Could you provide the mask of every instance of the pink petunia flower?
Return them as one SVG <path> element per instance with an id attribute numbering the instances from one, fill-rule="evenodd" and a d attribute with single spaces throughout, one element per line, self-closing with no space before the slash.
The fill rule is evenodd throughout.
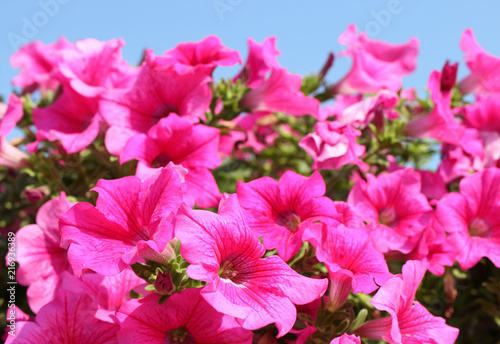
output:
<path id="1" fill-rule="evenodd" d="M 23 116 L 23 102 L 14 94 L 10 94 L 7 105 L 0 103 L 0 166 L 9 168 L 18 169 L 28 166 L 27 160 L 28 156 L 22 151 L 10 143 L 6 138 L 11 132 Z"/>
<path id="2" fill-rule="evenodd" d="M 159 304 L 160 294 L 150 295 L 138 300 L 134 299 L 127 302 L 117 311 L 117 317 L 120 323 L 120 330 L 118 334 L 119 344 L 126 344 L 145 343 L 143 344 L 188 343 L 242 343 L 251 344 L 253 333 L 244 329 L 231 317 L 218 312 L 204 300 L 198 288 L 184 290 L 169 297 L 165 303 Z"/>
<path id="3" fill-rule="evenodd" d="M 349 73 L 340 80 L 337 84 L 332 87 L 333 94 L 364 93 L 377 92 L 384 88 L 396 92 L 402 87 L 402 78 L 415 70 L 419 43 L 416 38 L 412 38 L 408 43 L 395 45 L 375 40 L 370 40 L 364 32 L 358 35 L 356 26 L 351 24 L 338 40 L 340 44 L 348 46 L 347 50 L 341 52 L 340 56 L 350 56 L 353 60 L 352 68 Z"/>
<path id="4" fill-rule="evenodd" d="M 98 112 L 98 104 L 97 100 L 81 96 L 67 85 L 62 85 L 63 92 L 59 98 L 51 105 L 47 107 L 37 108 L 33 109 L 33 120 L 37 131 L 35 144 L 28 150 L 32 151 L 36 150 L 37 144 L 45 140 L 54 141 L 60 141 L 62 146 L 67 154 L 75 153 L 80 151 L 92 143 L 98 135 L 102 118 Z"/>
<path id="5" fill-rule="evenodd" d="M 72 49 L 64 49 L 60 51 L 60 59 L 56 65 L 57 69 L 53 73 L 61 84 L 62 93 L 51 106 L 33 109 L 33 118 L 37 133 L 36 143 L 30 147 L 31 152 L 36 148 L 36 144 L 44 140 L 55 141 L 59 140 L 67 153 L 75 153 L 86 147 L 93 142 L 99 133 L 100 125 L 102 119 L 98 106 L 99 97 L 113 89 L 124 89 L 129 87 L 137 75 L 137 70 L 130 67 L 121 57 L 120 49 L 124 44 L 122 40 L 113 40 L 102 42 L 92 39 L 77 41 Z"/>
<path id="6" fill-rule="evenodd" d="M 372 299 L 371 304 L 379 310 L 388 312 L 390 316 L 366 322 L 353 332 L 361 337 L 379 340 L 384 340 L 392 344 L 412 344 L 432 342 L 438 344 L 450 344 L 454 343 L 459 333 L 458 329 L 448 326 L 443 318 L 433 316 L 427 309 L 418 302 L 414 300 L 416 291 L 426 271 L 426 264 L 414 261 L 408 261 L 403 267 L 402 275 L 395 276 L 386 282 Z"/>
<path id="7" fill-rule="evenodd" d="M 363 94 L 347 94 L 345 95 L 336 95 L 334 99 L 335 102 L 333 106 L 328 106 L 321 108 L 318 114 L 317 120 L 322 122 L 329 119 L 337 119 L 341 118 L 343 111 L 353 105 L 359 102 L 363 99 Z"/>
<path id="8" fill-rule="evenodd" d="M 17 247 L 16 261 L 20 264 L 17 270 L 17 279 L 20 284 L 28 286 L 27 296 L 29 305 L 33 312 L 37 313 L 43 306 L 53 300 L 61 283 L 61 274 L 66 271 L 71 272 L 71 268 L 67 258 L 67 247 L 61 247 L 61 236 L 58 221 L 59 217 L 65 213 L 74 203 L 67 201 L 65 193 L 61 193 L 59 197 L 53 199 L 41 206 L 36 216 L 36 224 L 27 225 L 19 230 L 16 235 Z"/>
<path id="9" fill-rule="evenodd" d="M 365 146 L 356 143 L 356 138 L 361 135 L 361 132 L 355 129 L 350 124 L 343 124 L 338 121 L 330 121 L 326 122 L 320 122 L 316 123 L 314 128 L 315 132 L 307 135 L 299 142 L 299 146 L 305 150 L 314 160 L 313 169 L 338 169 L 343 166 L 349 164 L 355 164 L 364 169 L 366 165 L 359 157 L 365 152 Z"/>
<path id="10" fill-rule="evenodd" d="M 353 335 L 343 334 L 343 335 L 337 338 L 333 339 L 330 343 L 331 344 L 361 344 L 361 341 L 359 337 L 355 335 Z"/>
<path id="11" fill-rule="evenodd" d="M 437 203 L 436 216 L 439 223 L 449 235 L 449 240 L 459 253 L 457 259 L 462 269 L 468 269 L 477 264 L 482 257 L 487 257 L 498 267 L 500 267 L 500 219 L 498 215 L 500 211 L 500 168 L 490 168 L 464 178 L 460 183 L 460 192 L 449 193 Z"/>
<path id="12" fill-rule="evenodd" d="M 179 73 L 189 72 L 193 69 L 198 69 L 203 70 L 206 74 L 211 76 L 214 69 L 218 66 L 231 66 L 242 63 L 239 52 L 228 48 L 222 44 L 220 39 L 217 36 L 211 35 L 198 42 L 188 42 L 178 44 L 174 49 L 164 52 L 163 56 L 158 56 L 156 60 L 159 66 L 174 66 L 174 69 Z"/>
<path id="13" fill-rule="evenodd" d="M 221 159 L 218 154 L 219 129 L 199 124 L 194 125 L 189 121 L 173 113 L 162 119 L 154 126 L 150 128 L 147 134 L 137 134 L 128 140 L 120 157 L 120 164 L 135 158 L 140 161 L 135 175 L 144 180 L 154 174 L 161 168 L 172 162 L 187 169 L 188 173 L 184 177 L 187 188 L 186 192 L 194 198 L 199 206 L 205 208 L 216 207 L 220 199 L 220 194 L 216 181 L 209 170 L 218 167 L 221 163 Z"/>
<path id="14" fill-rule="evenodd" d="M 245 329 L 254 330 L 275 322 L 281 337 L 290 331 L 295 322 L 297 313 L 294 305 L 307 304 L 323 295 L 328 283 L 326 279 L 321 280 L 308 278 L 300 275 L 293 270 L 278 256 L 272 256 L 260 259 L 266 251 L 257 238 L 247 226 L 236 195 L 225 195 L 221 201 L 218 214 L 201 210 L 194 211 L 182 205 L 177 221 L 175 233 L 181 242 L 181 255 L 191 264 L 187 270 L 188 277 L 209 283 L 200 291 L 204 299 L 219 312 L 236 317 Z"/>
<path id="15" fill-rule="evenodd" d="M 57 65 L 57 70 L 55 74 L 59 79 L 70 86 L 75 92 L 84 97 L 93 98 L 100 96 L 105 92 L 112 89 L 125 89 L 132 85 L 138 73 L 138 69 L 130 67 L 126 61 L 122 59 L 121 52 L 121 47 L 125 45 L 123 39 L 112 39 L 104 42 L 89 38 L 84 40 L 77 40 L 72 48 L 64 49 L 60 52 L 61 57 Z"/>
<path id="16" fill-rule="evenodd" d="M 281 67 L 277 60 L 277 56 L 281 55 L 280 51 L 276 48 L 276 37 L 270 37 L 265 39 L 261 45 L 251 38 L 248 39 L 249 52 L 246 62 L 242 70 L 238 75 L 234 77 L 234 81 L 239 79 L 250 88 L 254 88 L 263 83 L 268 72 L 274 69 L 280 69 Z"/>
<path id="17" fill-rule="evenodd" d="M 430 114 L 420 116 L 412 120 L 407 124 L 405 129 L 407 134 L 414 137 L 429 137 L 445 143 L 456 145 L 461 147 L 470 154 L 483 155 L 483 148 L 476 129 L 467 128 L 456 120 L 451 105 L 452 91 L 441 91 L 442 73 L 434 70 L 429 78 L 428 87 L 431 93 L 431 98 L 435 106 Z"/>
<path id="18" fill-rule="evenodd" d="M 477 42 L 474 36 L 472 29 L 468 29 L 463 32 L 460 43 L 460 47 L 465 54 L 465 60 L 471 72 L 472 73 L 459 82 L 459 88 L 462 93 L 500 93 L 500 58 L 492 55 L 485 51 Z"/>
<path id="19" fill-rule="evenodd" d="M 247 108 L 254 112 L 258 111 L 275 112 L 283 112 L 287 114 L 299 116 L 309 114 L 314 117 L 318 116 L 320 102 L 317 99 L 305 96 L 300 90 L 302 81 L 301 76 L 289 73 L 284 67 L 278 69 L 273 69 L 269 77 L 259 85 L 244 95 L 241 100 L 240 105 L 243 108 Z"/>
<path id="20" fill-rule="evenodd" d="M 280 257 L 285 261 L 290 260 L 299 250 L 302 245 L 302 236 L 304 232 L 313 222 L 320 221 L 328 222 L 334 225 L 338 224 L 341 218 L 336 212 L 335 203 L 324 195 L 326 188 L 325 183 L 321 175 L 316 171 L 308 178 L 297 174 L 291 171 L 286 171 L 280 179 L 279 182 L 269 177 L 260 178 L 247 183 L 237 182 L 237 193 L 246 221 L 251 229 L 255 232 L 257 237 L 263 237 L 263 245 L 268 250 L 276 248 Z"/>
<path id="21" fill-rule="evenodd" d="M 382 284 L 392 276 L 389 272 L 387 264 L 382 253 L 378 252 L 371 243 L 369 230 L 365 229 L 350 229 L 342 225 L 334 228 L 323 223 L 310 226 L 304 233 L 303 239 L 309 241 L 316 249 L 316 256 L 319 261 L 324 263 L 329 271 L 330 279 L 328 307 L 332 311 L 336 310 L 344 304 L 351 290 L 355 293 L 361 292 L 368 294 L 376 290 Z"/>
<path id="22" fill-rule="evenodd" d="M 114 180 L 99 180 L 96 186 L 92 190 L 99 193 L 95 207 L 88 203 L 79 203 L 59 218 L 62 236 L 62 242 L 72 243 L 68 251 L 68 259 L 76 275 L 80 276 L 84 270 L 91 269 L 105 276 L 117 275 L 128 266 L 137 262 L 139 257 L 164 263 L 166 258 L 161 255 L 167 244 L 173 237 L 173 228 L 176 214 L 182 202 L 182 194 L 179 175 L 173 168 L 165 168 L 158 174 L 142 182 L 139 178 L 132 176 Z"/>
<path id="23" fill-rule="evenodd" d="M 118 344 L 117 332 L 120 328 L 118 324 L 105 322 L 98 320 L 94 316 L 97 309 L 97 305 L 87 293 L 77 293 L 62 289 L 59 290 L 55 299 L 41 309 L 36 316 L 36 321 L 29 321 L 24 324 L 21 330 L 17 332 L 13 340 L 9 338 L 6 340 L 11 344 L 48 344 L 61 343 L 84 344 Z"/>
<path id="24" fill-rule="evenodd" d="M 42 92 L 49 90 L 54 90 L 59 86 L 59 81 L 53 74 L 60 59 L 60 54 L 63 49 L 73 48 L 73 44 L 69 42 L 62 36 L 57 42 L 45 45 L 39 41 L 35 41 L 25 45 L 10 57 L 11 65 L 15 68 L 21 68 L 20 74 L 12 79 L 12 83 L 17 86 L 22 87 L 24 92 L 33 92 L 39 88 Z"/>
<path id="25" fill-rule="evenodd" d="M 105 120 L 110 126 L 106 135 L 106 147 L 110 153 L 117 156 L 121 154 L 128 139 L 138 133 L 146 133 L 153 126 L 158 123 L 161 118 L 166 117 L 172 112 L 188 119 L 194 123 L 205 117 L 205 112 L 209 107 L 211 99 L 211 93 L 207 83 L 212 80 L 204 71 L 195 69 L 181 74 L 172 67 L 161 66 L 157 61 L 158 57 L 149 49 L 139 75 L 134 85 L 128 90 L 124 90 L 107 93 L 100 102 L 100 110 Z"/>
<path id="26" fill-rule="evenodd" d="M 358 180 L 352 189 L 348 197 L 348 202 L 362 219 L 368 223 L 371 230 L 371 238 L 376 249 L 383 253 L 395 250 L 404 253 L 410 252 L 415 246 L 431 215 L 432 210 L 426 198 L 421 192 L 421 179 L 419 174 L 411 169 L 404 169 L 376 177 L 370 174 L 367 175 L 367 183 L 363 180 Z"/>
<path id="27" fill-rule="evenodd" d="M 374 122 L 378 129 L 383 125 L 383 118 L 385 117 L 392 121 L 398 117 L 398 113 L 393 109 L 397 106 L 399 99 L 398 95 L 394 92 L 386 90 L 381 90 L 373 97 L 369 97 L 361 101 L 357 102 L 343 110 L 341 114 L 336 119 L 342 123 L 348 123 L 353 125 L 359 129 L 363 129 L 370 123 Z"/>

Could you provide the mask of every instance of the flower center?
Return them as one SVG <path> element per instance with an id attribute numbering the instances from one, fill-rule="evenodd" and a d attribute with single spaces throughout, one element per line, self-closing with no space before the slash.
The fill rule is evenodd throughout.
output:
<path id="1" fill-rule="evenodd" d="M 393 207 L 389 207 L 382 209 L 379 213 L 378 219 L 378 223 L 393 228 L 397 226 L 397 214 Z"/>
<path id="2" fill-rule="evenodd" d="M 484 237 L 486 238 L 491 236 L 491 227 L 489 223 L 485 220 L 480 218 L 476 218 L 470 222 L 468 228 L 470 236 L 475 237 Z"/>
<path id="3" fill-rule="evenodd" d="M 296 231 L 298 226 L 301 222 L 301 220 L 300 216 L 293 211 L 288 210 L 280 213 L 278 215 L 276 219 L 276 224 L 283 226 L 287 228 L 291 231 L 294 232 Z"/>
<path id="4" fill-rule="evenodd" d="M 195 342 L 194 338 L 190 332 L 184 327 L 180 327 L 178 328 L 173 330 L 169 332 L 165 338 L 164 343 L 165 344 L 195 344 Z"/>
<path id="5" fill-rule="evenodd" d="M 152 161 L 151 166 L 151 167 L 156 168 L 167 166 L 168 163 L 171 162 L 171 158 L 166 154 L 162 152 Z"/>
<path id="6" fill-rule="evenodd" d="M 163 104 L 157 108 L 151 116 L 152 123 L 155 124 L 162 118 L 166 117 L 171 113 L 179 113 L 179 111 L 176 105 L 172 104 Z"/>
<path id="7" fill-rule="evenodd" d="M 231 280 L 235 279 L 235 278 L 238 274 L 238 272 L 234 269 L 234 265 L 231 261 L 227 260 L 224 260 L 220 265 L 218 272 L 219 277 Z"/>

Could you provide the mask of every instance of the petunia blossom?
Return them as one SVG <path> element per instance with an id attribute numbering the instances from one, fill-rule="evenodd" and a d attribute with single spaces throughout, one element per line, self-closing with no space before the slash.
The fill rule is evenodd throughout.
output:
<path id="1" fill-rule="evenodd" d="M 473 33 L 472 29 L 466 29 L 463 33 L 460 43 L 460 47 L 465 54 L 465 59 L 468 67 L 472 73 L 459 82 L 459 88 L 462 93 L 491 93 L 500 94 L 500 57 L 493 56 L 484 50 L 477 42 Z"/>
<path id="2" fill-rule="evenodd" d="M 369 230 L 365 229 L 350 229 L 341 224 L 335 228 L 324 223 L 311 225 L 304 233 L 303 239 L 308 241 L 315 247 L 317 259 L 325 264 L 329 272 L 330 278 L 328 308 L 334 311 L 344 304 L 351 290 L 355 293 L 361 292 L 368 294 L 376 290 L 382 284 L 392 276 L 389 272 L 387 264 L 382 253 L 378 252 L 371 243 Z"/>
<path id="3" fill-rule="evenodd" d="M 276 248 L 280 257 L 285 261 L 290 260 L 299 250 L 302 244 L 302 236 L 307 227 L 317 221 L 323 221 L 330 222 L 334 225 L 338 224 L 341 218 L 336 212 L 334 202 L 328 198 L 324 196 L 326 189 L 325 183 L 322 177 L 318 172 L 314 172 L 310 178 L 299 175 L 291 171 L 286 171 L 280 179 L 279 182 L 269 177 L 259 178 L 248 183 L 238 182 L 237 187 L 237 195 L 245 216 L 245 220 L 258 237 L 263 237 L 263 245 L 268 250 Z"/>
<path id="4" fill-rule="evenodd" d="M 363 32 L 358 35 L 356 26 L 351 24 L 338 40 L 340 44 L 349 46 L 346 50 L 340 53 L 339 56 L 348 56 L 352 58 L 353 62 L 351 70 L 338 83 L 334 85 L 331 91 L 335 94 L 362 93 L 376 92 L 384 88 L 396 92 L 402 87 L 402 78 L 410 73 L 415 69 L 419 43 L 417 39 L 413 38 L 404 44 L 391 44 L 380 41 L 369 39 L 367 35 Z"/>
<path id="5" fill-rule="evenodd" d="M 91 269 L 105 276 L 117 275 L 129 265 L 136 263 L 140 257 L 156 261 L 165 262 L 165 258 L 161 254 L 167 244 L 173 237 L 173 230 L 175 215 L 182 201 L 182 194 L 179 175 L 173 168 L 165 168 L 159 173 L 142 182 L 139 178 L 132 176 L 114 180 L 99 180 L 97 184 L 92 190 L 99 193 L 95 207 L 88 203 L 80 202 L 59 218 L 62 236 L 62 242 L 72 243 L 68 251 L 68 258 L 76 274 L 80 276 L 84 270 Z"/>
<path id="6" fill-rule="evenodd" d="M 267 37 L 261 45 L 251 38 L 248 39 L 248 44 L 249 50 L 246 62 L 242 70 L 238 75 L 234 77 L 234 80 L 240 80 L 250 88 L 254 88 L 261 84 L 265 79 L 266 74 L 272 70 L 281 68 L 281 67 L 277 60 L 277 56 L 281 55 L 280 51 L 276 48 L 276 37 Z"/>
<path id="7" fill-rule="evenodd" d="M 192 70 L 182 74 L 176 71 L 172 66 L 168 67 L 162 66 L 157 62 L 158 57 L 154 55 L 153 51 L 149 50 L 146 53 L 146 59 L 134 84 L 130 89 L 106 93 L 100 103 L 100 111 L 110 127 L 107 132 L 105 141 L 107 150 L 118 157 L 121 153 L 128 139 L 138 133 L 145 133 L 162 118 L 167 116 L 172 112 L 188 119 L 194 123 L 205 117 L 205 113 L 208 109 L 212 98 L 208 83 L 212 80 L 203 70 Z"/>
<path id="8" fill-rule="evenodd" d="M 451 100 L 452 94 L 451 90 L 445 91 L 441 91 L 441 85 L 443 74 L 438 71 L 433 71 L 428 82 L 428 87 L 431 93 L 431 98 L 435 106 L 431 112 L 427 115 L 423 115 L 411 120 L 405 127 L 406 132 L 409 136 L 418 137 L 427 137 L 435 139 L 442 142 L 459 146 L 470 154 L 483 155 L 483 148 L 476 129 L 467 128 L 456 120 L 451 105 Z"/>
<path id="9" fill-rule="evenodd" d="M 215 128 L 199 124 L 194 125 L 189 121 L 173 113 L 162 119 L 154 126 L 150 128 L 147 134 L 137 134 L 128 140 L 120 157 L 121 164 L 134 158 L 140 161 L 135 175 L 143 180 L 159 171 L 158 170 L 171 162 L 186 168 L 188 172 L 185 176 L 186 193 L 194 197 L 198 206 L 205 208 L 216 207 L 220 199 L 220 193 L 216 182 L 210 170 L 219 166 L 221 162 L 217 149 L 218 148 L 219 130 Z"/>
<path id="10" fill-rule="evenodd" d="M 190 288 L 174 294 L 163 304 L 159 305 L 160 294 L 149 295 L 142 299 L 134 299 L 127 302 L 119 309 L 116 315 L 120 324 L 120 330 L 118 334 L 119 344 L 126 344 L 145 343 L 143 344 L 190 343 L 243 343 L 248 344 L 252 343 L 253 333 L 242 328 L 234 318 L 218 312 L 204 300 L 198 288 Z"/>
<path id="11" fill-rule="evenodd" d="M 359 157 L 365 152 L 365 146 L 356 143 L 356 138 L 360 136 L 361 132 L 353 127 L 349 124 L 343 124 L 338 121 L 328 121 L 315 123 L 314 132 L 306 136 L 299 142 L 299 146 L 305 150 L 314 160 L 312 169 L 338 169 L 343 166 L 349 164 L 355 164 L 364 169 L 366 165 Z"/>
<path id="12" fill-rule="evenodd" d="M 408 253 L 415 247 L 422 231 L 426 226 L 431 214 L 432 209 L 426 198 L 421 192 L 421 179 L 419 174 L 411 169 L 404 169 L 376 177 L 367 173 L 367 182 L 361 179 L 357 181 L 348 196 L 348 202 L 360 217 L 370 225 L 372 241 L 376 249 L 383 253 L 394 250 L 403 253 Z"/>
<path id="13" fill-rule="evenodd" d="M 108 41 L 100 41 L 91 38 L 83 40 L 77 40 L 72 48 L 64 49 L 60 52 L 61 57 L 57 64 L 57 68 L 55 75 L 62 81 L 68 85 L 78 94 L 84 97 L 91 98 L 97 97 L 101 95 L 105 92 L 112 89 L 125 89 L 132 85 L 138 73 L 138 69 L 130 67 L 126 61 L 122 59 L 121 53 L 121 49 L 124 44 L 123 39 L 112 39 Z"/>
<path id="14" fill-rule="evenodd" d="M 21 68 L 20 74 L 12 79 L 13 84 L 22 88 L 24 92 L 32 92 L 39 88 L 43 92 L 50 90 L 55 90 L 59 84 L 59 80 L 54 77 L 53 73 L 56 69 L 60 58 L 60 54 L 63 49 L 73 48 L 73 44 L 69 42 L 62 36 L 57 42 L 45 45 L 39 41 L 30 42 L 22 47 L 10 57 L 10 63 L 15 68 Z"/>
<path id="15" fill-rule="evenodd" d="M 500 211 L 500 168 L 490 168 L 462 179 L 460 183 L 460 192 L 449 193 L 438 202 L 436 210 L 436 217 L 439 223 L 449 235 L 449 240 L 459 253 L 457 259 L 462 269 L 469 269 L 476 265 L 482 257 L 487 257 L 498 267 L 500 267 L 500 219 L 498 215 Z"/>
<path id="16" fill-rule="evenodd" d="M 36 215 L 36 224 L 28 225 L 22 228 L 16 233 L 17 249 L 16 260 L 19 264 L 16 276 L 19 283 L 28 286 L 27 296 L 29 305 L 32 311 L 36 313 L 46 304 L 53 300 L 61 283 L 61 274 L 66 271 L 73 273 L 67 258 L 67 246 L 62 248 L 60 244 L 61 238 L 58 221 L 59 217 L 75 204 L 68 201 L 65 194 L 62 192 L 60 196 L 49 201 L 42 205 Z"/>
<path id="17" fill-rule="evenodd" d="M 414 261 L 408 261 L 403 267 L 402 275 L 395 276 L 384 283 L 372 300 L 372 305 L 379 310 L 388 312 L 390 316 L 366 322 L 353 332 L 361 337 L 379 340 L 384 340 L 392 344 L 413 344 L 429 342 L 440 344 L 450 344 L 454 343 L 459 333 L 458 329 L 446 325 L 445 319 L 433 316 L 425 307 L 415 300 L 415 293 L 426 271 L 426 264 Z"/>
<path id="18" fill-rule="evenodd" d="M 279 69 L 273 69 L 269 77 L 258 86 L 246 93 L 242 98 L 240 104 L 241 108 L 247 108 L 254 112 L 258 111 L 275 112 L 283 112 L 287 114 L 299 116 L 309 114 L 314 117 L 318 116 L 320 102 L 316 99 L 305 95 L 300 91 L 302 80 L 301 76 L 289 73 L 285 68 Z"/>
<path id="19" fill-rule="evenodd" d="M 359 337 L 355 335 L 353 335 L 343 334 L 343 335 L 334 339 L 329 343 L 332 344 L 361 344 L 361 341 Z"/>
<path id="20" fill-rule="evenodd" d="M 16 169 L 19 169 L 28 165 L 27 159 L 28 157 L 25 153 L 10 143 L 6 138 L 11 132 L 23 116 L 23 104 L 21 99 L 14 94 L 10 94 L 7 105 L 0 103 L 0 166 Z"/>
<path id="21" fill-rule="evenodd" d="M 21 329 L 9 343 L 14 344 L 48 344 L 61 343 L 84 344 L 118 344 L 117 332 L 120 328 L 118 324 L 105 322 L 99 320 L 94 317 L 97 307 L 97 305 L 87 293 L 77 293 L 66 290 L 59 290 L 55 299 L 40 310 L 37 315 L 35 321 L 29 321 L 25 323 Z"/>
<path id="22" fill-rule="evenodd" d="M 188 277 L 209 283 L 200 291 L 204 299 L 219 312 L 238 318 L 244 328 L 252 330 L 275 323 L 279 331 L 278 336 L 282 337 L 291 330 L 296 320 L 297 312 L 294 305 L 306 304 L 322 296 L 328 285 L 327 279 L 313 279 L 302 276 L 293 270 L 278 256 L 262 257 L 266 251 L 257 238 L 247 226 L 236 195 L 225 195 L 221 201 L 218 214 L 201 210 L 194 210 L 182 205 L 177 221 L 175 233 L 181 242 L 181 255 L 191 264 L 187 269 Z"/>
<path id="23" fill-rule="evenodd" d="M 162 56 L 157 56 L 157 61 L 158 65 L 169 66 L 173 66 L 178 73 L 188 72 L 193 69 L 202 69 L 206 74 L 211 76 L 214 69 L 218 66 L 232 66 L 241 62 L 240 54 L 236 50 L 232 50 L 222 44 L 221 40 L 217 36 L 211 35 L 198 42 L 188 42 L 178 44 L 174 49 L 164 52 Z"/>

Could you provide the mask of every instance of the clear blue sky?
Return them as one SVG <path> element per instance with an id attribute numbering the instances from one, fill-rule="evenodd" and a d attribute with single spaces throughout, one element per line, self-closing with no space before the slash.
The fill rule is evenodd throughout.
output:
<path id="1" fill-rule="evenodd" d="M 430 70 L 441 68 L 446 59 L 461 61 L 459 72 L 460 78 L 467 73 L 458 44 L 463 29 L 472 27 L 479 42 L 485 49 L 495 55 L 500 56 L 500 1 L 421 1 L 373 0 L 369 1 L 283 0 L 189 0 L 182 1 L 158 0 L 141 1 L 113 0 L 57 0 L 15 1 L 2 1 L 0 16 L 0 94 L 7 96 L 11 89 L 10 80 L 18 72 L 10 67 L 9 57 L 14 51 L 9 38 L 30 35 L 29 40 L 40 40 L 46 43 L 53 42 L 63 35 L 71 41 L 91 37 L 102 40 L 119 37 L 125 39 L 124 56 L 130 63 L 137 63 L 144 48 L 152 48 L 158 54 L 173 47 L 179 42 L 199 40 L 210 34 L 218 35 L 226 46 L 239 50 L 244 59 L 247 51 L 246 39 L 251 36 L 258 41 L 273 35 L 278 38 L 278 47 L 281 51 L 280 63 L 292 72 L 303 74 L 319 69 L 329 51 L 341 51 L 337 38 L 346 28 L 349 23 L 356 23 L 360 29 L 368 29 L 371 37 L 395 43 L 406 41 L 414 35 L 420 40 L 420 53 L 417 72 L 404 80 L 405 86 L 425 87 Z M 337 59 L 328 79 L 334 82 L 349 69 L 348 59 Z M 218 72 L 218 76 L 232 75 L 236 68 Z M 381 13 L 387 13 L 392 5 L 399 12 L 384 17 Z M 35 30 L 25 31 L 30 22 Z M 379 22 L 375 21 L 379 13 Z"/>

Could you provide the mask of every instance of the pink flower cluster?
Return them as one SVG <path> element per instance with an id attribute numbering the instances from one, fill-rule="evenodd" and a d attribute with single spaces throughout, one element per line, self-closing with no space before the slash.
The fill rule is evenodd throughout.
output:
<path id="1" fill-rule="evenodd" d="M 37 139 L 26 147 L 32 155 L 48 141 L 57 143 L 64 154 L 80 153 L 100 138 L 109 154 L 121 164 L 137 160 L 135 174 L 112 180 L 99 179 L 91 191 L 98 193 L 96 202 L 70 202 L 64 192 L 39 207 L 35 222 L 17 231 L 17 282 L 28 287 L 27 298 L 34 318 L 17 309 L 17 328 L 5 341 L 11 344 L 34 343 L 279 343 L 305 343 L 312 337 L 334 343 L 360 343 L 362 338 L 398 343 L 454 343 L 459 331 L 415 301 L 417 289 L 427 271 L 440 277 L 456 260 L 462 269 L 470 269 L 484 257 L 500 268 L 500 83 L 500 58 L 489 55 L 477 44 L 471 30 L 466 30 L 460 43 L 471 73 L 455 87 L 457 65 L 446 64 L 442 72 L 433 71 L 428 82 L 433 108 L 422 110 L 410 91 L 401 92 L 402 77 L 416 69 L 417 39 L 398 45 L 372 40 L 351 25 L 338 41 L 349 47 L 341 54 L 353 59 L 352 69 L 326 92 L 336 99 L 334 105 L 320 109 L 320 100 L 301 91 L 302 79 L 279 65 L 275 38 L 267 38 L 261 45 L 250 38 L 247 62 L 230 83 L 244 86 L 238 117 L 223 117 L 227 106 L 214 97 L 214 68 L 242 63 L 239 53 L 224 46 L 215 35 L 195 43 L 183 43 L 159 56 L 148 50 L 141 65 L 134 68 L 121 58 L 122 39 L 101 42 L 90 38 L 72 43 L 62 39 L 52 44 L 30 43 L 12 56 L 11 63 L 22 70 L 12 82 L 26 93 L 39 91 L 42 97 L 54 97 L 51 105 L 33 108 L 32 117 Z M 292 127 L 282 127 L 311 158 L 313 172 L 308 178 L 293 171 L 281 171 L 279 181 L 268 176 L 237 183 L 235 194 L 222 193 L 212 172 L 241 148 L 237 155 L 242 161 L 268 148 L 281 134 L 271 128 L 273 113 L 315 118 L 314 131 L 301 136 Z M 403 130 L 409 137 L 434 139 L 443 144 L 443 160 L 436 173 L 391 164 L 384 172 L 370 166 L 366 140 L 374 139 L 390 124 L 400 119 L 399 104 L 415 111 Z M 350 296 L 361 293 L 373 294 L 370 305 L 388 315 L 372 319 L 327 338 L 319 325 L 320 314 L 340 312 Z M 23 102 L 13 94 L 0 111 L 0 165 L 16 169 L 29 166 L 29 156 L 4 139 L 23 118 Z M 329 198 L 328 184 L 318 170 L 339 170 L 347 166 L 357 171 L 350 178 L 350 191 L 344 201 Z M 452 108 L 452 95 L 457 91 L 475 93 L 476 103 Z M 390 273 L 388 262 L 404 261 L 401 274 Z M 447 187 L 459 179 L 459 189 L 451 193 Z M 218 207 L 218 213 L 203 209 Z"/>

